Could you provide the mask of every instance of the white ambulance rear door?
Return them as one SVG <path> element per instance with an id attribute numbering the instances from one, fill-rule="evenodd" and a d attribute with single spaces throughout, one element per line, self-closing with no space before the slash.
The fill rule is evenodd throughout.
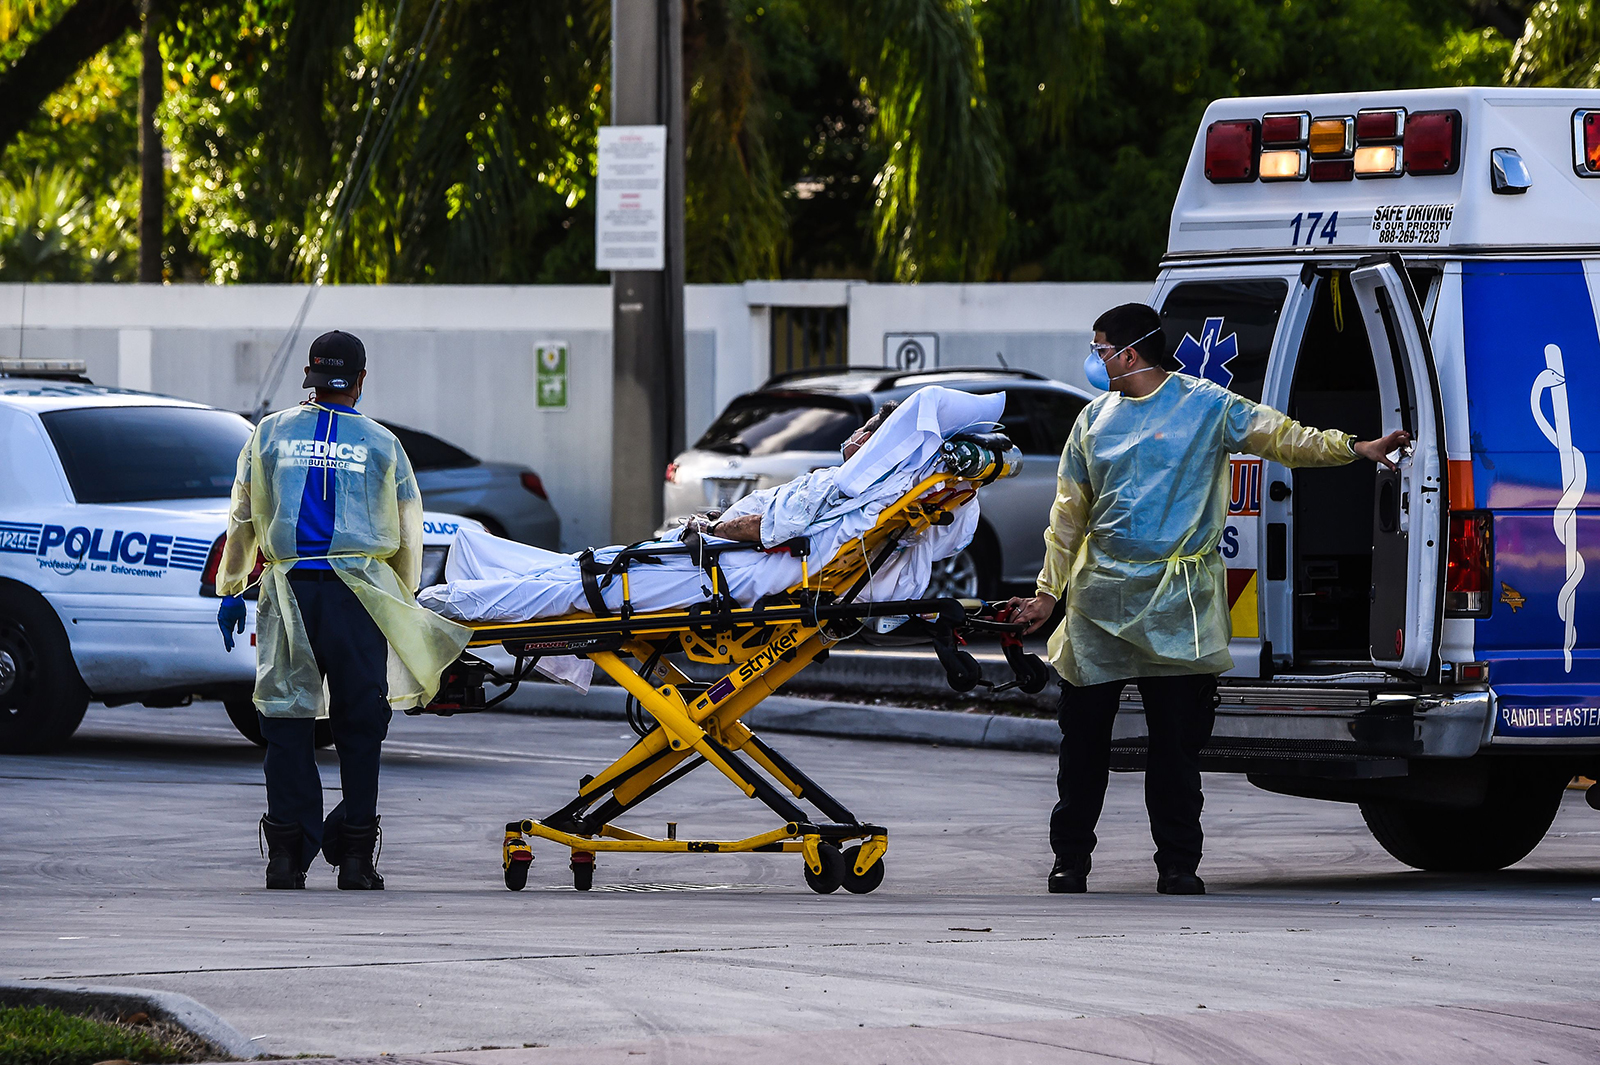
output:
<path id="1" fill-rule="evenodd" d="M 1370 652 L 1373 665 L 1416 675 L 1427 675 L 1433 667 L 1442 617 L 1441 602 L 1446 541 L 1445 444 L 1441 391 L 1422 306 L 1398 255 L 1357 266 L 1350 278 L 1377 367 L 1384 433 L 1403 428 L 1413 437 L 1412 453 L 1400 462 L 1398 471 L 1379 469 L 1373 503 L 1373 546 Z"/>

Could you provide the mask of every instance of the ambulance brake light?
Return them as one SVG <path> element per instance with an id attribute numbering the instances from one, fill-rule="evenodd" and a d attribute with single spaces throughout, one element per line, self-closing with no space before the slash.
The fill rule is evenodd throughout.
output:
<path id="1" fill-rule="evenodd" d="M 1459 167 L 1461 116 L 1455 109 L 1410 114 L 1406 123 L 1403 138 L 1405 172 L 1409 175 L 1453 175 Z"/>
<path id="2" fill-rule="evenodd" d="M 1252 119 L 1213 122 L 1207 129 L 1205 143 L 1205 175 L 1213 183 L 1249 182 L 1257 178 L 1260 143 L 1261 122 Z"/>
<path id="3" fill-rule="evenodd" d="M 1573 114 L 1574 168 L 1580 177 L 1600 177 L 1600 110 L 1590 110 L 1580 109 Z"/>
<path id="4" fill-rule="evenodd" d="M 1454 511 L 1450 516 L 1447 562 L 1445 604 L 1448 617 L 1487 617 L 1493 602 L 1490 593 L 1493 570 L 1493 532 L 1492 513 L 1488 511 Z"/>

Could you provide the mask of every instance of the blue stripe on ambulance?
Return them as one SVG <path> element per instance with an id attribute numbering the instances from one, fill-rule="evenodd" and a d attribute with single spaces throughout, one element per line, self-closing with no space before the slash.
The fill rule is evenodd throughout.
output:
<path id="1" fill-rule="evenodd" d="M 1476 625 L 1477 656 L 1491 663 L 1490 678 L 1497 695 L 1496 735 L 1509 738 L 1600 737 L 1600 469 L 1590 478 L 1586 456 L 1600 456 L 1600 334 L 1583 265 L 1575 261 L 1525 262 L 1467 262 L 1463 264 L 1463 318 L 1475 505 L 1494 510 L 1495 566 L 1492 613 Z"/>

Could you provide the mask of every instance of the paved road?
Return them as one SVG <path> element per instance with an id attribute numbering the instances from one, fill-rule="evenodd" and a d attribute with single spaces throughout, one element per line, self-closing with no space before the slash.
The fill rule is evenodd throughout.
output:
<path id="1" fill-rule="evenodd" d="M 812 1030 L 1059 1022 L 1079 1017 L 1500 1002 L 1528 1010 L 1593 998 L 1594 937 L 1600 901 L 1600 818 L 1572 791 L 1551 835 L 1522 865 L 1494 877 L 1447 877 L 1408 871 L 1380 852 L 1352 807 L 1267 795 L 1229 776 L 1208 779 L 1206 876 L 1214 894 L 1199 900 L 1155 896 L 1139 776 L 1115 776 L 1090 896 L 1047 896 L 1044 822 L 1054 779 L 1050 756 L 788 736 L 776 741 L 865 815 L 892 826 L 888 880 L 874 896 L 815 896 L 805 888 L 794 855 L 602 857 L 594 893 L 573 893 L 562 855 L 545 846 L 524 894 L 501 887 L 497 840 L 505 820 L 546 812 L 623 747 L 626 729 L 615 723 L 511 716 L 397 720 L 385 757 L 385 870 L 391 889 L 381 895 L 337 892 L 324 865 L 306 893 L 264 893 L 253 825 L 263 806 L 258 753 L 239 739 L 215 704 L 170 711 L 93 709 L 71 750 L 51 757 L 0 759 L 0 974 L 172 989 L 206 1002 L 271 1053 L 402 1053 Z M 762 810 L 704 771 L 650 802 L 632 823 L 652 831 L 670 816 L 694 836 L 767 826 Z"/>

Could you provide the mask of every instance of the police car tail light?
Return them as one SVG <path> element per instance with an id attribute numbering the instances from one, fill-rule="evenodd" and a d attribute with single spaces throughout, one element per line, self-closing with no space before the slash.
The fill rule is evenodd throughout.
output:
<path id="1" fill-rule="evenodd" d="M 1289 149 L 1285 150 L 1263 150 L 1260 154 L 1260 176 L 1262 181 L 1274 181 L 1301 180 L 1307 176 L 1307 152 L 1303 149 Z"/>
<path id="2" fill-rule="evenodd" d="M 1404 172 L 1404 149 L 1399 145 L 1379 145 L 1377 146 L 1358 146 L 1355 151 L 1353 161 L 1353 172 L 1356 177 L 1363 178 L 1397 177 Z"/>
<path id="3" fill-rule="evenodd" d="M 1256 179 L 1258 171 L 1258 156 L 1260 152 L 1260 121 L 1251 119 L 1213 122 L 1206 130 L 1204 163 L 1206 178 L 1215 183 L 1249 182 Z"/>
<path id="4" fill-rule="evenodd" d="M 1490 594 L 1493 566 L 1493 535 L 1492 514 L 1487 511 L 1458 511 L 1451 514 L 1448 544 L 1445 605 L 1448 615 L 1459 617 L 1487 617 L 1492 600 Z"/>
<path id="5" fill-rule="evenodd" d="M 209 552 L 201 577 L 201 595 L 218 598 L 217 579 L 226 539 L 225 534 L 216 539 Z M 265 569 L 265 560 L 258 551 L 255 565 L 247 581 L 246 598 L 255 598 L 257 594 L 256 587 Z"/>
<path id="6" fill-rule="evenodd" d="M 548 500 L 548 495 L 540 477 L 537 473 L 530 471 L 523 471 L 520 476 L 520 481 L 524 488 L 541 499 Z"/>
<path id="7" fill-rule="evenodd" d="M 1408 117 L 1403 136 L 1405 172 L 1409 175 L 1446 175 L 1455 173 L 1459 167 L 1461 116 L 1455 109 L 1414 113 Z"/>
<path id="8" fill-rule="evenodd" d="M 1600 110 L 1577 110 L 1573 118 L 1574 156 L 1574 169 L 1580 177 L 1600 177 Z"/>
<path id="9" fill-rule="evenodd" d="M 216 596 L 217 577 L 226 537 L 224 535 L 218 537 L 210 549 L 201 578 L 202 593 L 211 596 Z"/>

